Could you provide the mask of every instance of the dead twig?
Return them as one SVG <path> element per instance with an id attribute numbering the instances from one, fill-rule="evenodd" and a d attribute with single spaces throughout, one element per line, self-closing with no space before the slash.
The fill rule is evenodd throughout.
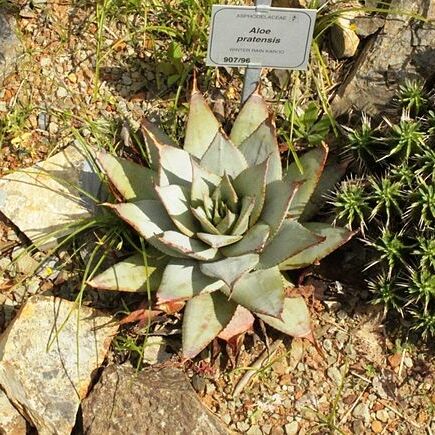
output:
<path id="1" fill-rule="evenodd" d="M 275 354 L 279 347 L 282 343 L 282 339 L 278 339 L 270 345 L 268 349 L 265 349 L 261 355 L 257 359 L 249 368 L 249 369 L 238 382 L 234 390 L 233 395 L 235 397 L 239 395 L 258 372 L 258 371 L 263 365 L 268 363 L 271 357 Z"/>

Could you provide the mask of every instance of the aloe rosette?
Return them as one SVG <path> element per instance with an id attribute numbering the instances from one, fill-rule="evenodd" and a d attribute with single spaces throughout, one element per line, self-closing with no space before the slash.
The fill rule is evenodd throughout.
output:
<path id="1" fill-rule="evenodd" d="M 254 314 L 273 327 L 291 336 L 310 337 L 311 331 L 309 311 L 302 297 L 286 297 L 284 280 L 281 271 L 300 268 L 315 263 L 348 240 L 353 233 L 343 228 L 336 228 L 324 223 L 306 221 L 317 212 L 316 202 L 326 186 L 336 180 L 337 168 L 325 166 L 328 151 L 326 146 L 311 150 L 300 158 L 303 174 L 293 162 L 283 174 L 276 136 L 274 120 L 260 94 L 256 91 L 244 105 L 234 123 L 229 138 L 224 132 L 200 92 L 194 87 L 191 97 L 184 147 L 180 148 L 149 122 L 145 121 L 142 126 L 148 155 L 149 168 L 102 152 L 98 156 L 98 161 L 112 186 L 123 199 L 120 203 L 106 204 L 152 246 L 158 254 L 137 254 L 111 267 L 89 282 L 91 286 L 103 289 L 135 292 L 157 290 L 157 304 L 186 300 L 183 321 L 183 356 L 190 358 L 195 356 L 217 336 L 229 338 L 246 329 L 254 320 Z"/>

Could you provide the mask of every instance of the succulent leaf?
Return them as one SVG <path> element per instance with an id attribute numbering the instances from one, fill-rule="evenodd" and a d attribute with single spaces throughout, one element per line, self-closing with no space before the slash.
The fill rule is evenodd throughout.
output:
<path id="1" fill-rule="evenodd" d="M 221 183 L 222 178 L 217 175 L 210 172 L 201 166 L 192 159 L 192 173 L 191 196 L 191 202 L 194 207 L 203 202 L 204 197 L 209 197 L 211 192 Z"/>
<path id="2" fill-rule="evenodd" d="M 267 183 L 277 180 L 281 180 L 282 176 L 282 168 L 276 136 L 275 126 L 273 120 L 269 117 L 246 139 L 241 144 L 239 148 L 245 157 L 248 164 L 248 166 L 254 166 L 262 163 L 270 157 L 267 175 Z"/>
<path id="3" fill-rule="evenodd" d="M 249 167 L 239 174 L 237 178 L 234 181 L 234 185 L 237 192 L 241 197 L 247 196 L 251 196 L 255 198 L 255 202 L 249 222 L 249 226 L 253 226 L 257 221 L 260 216 L 264 205 L 266 190 L 266 177 L 269 159 L 266 159 L 263 163 Z"/>
<path id="4" fill-rule="evenodd" d="M 220 292 L 214 292 L 210 294 L 202 294 L 194 297 L 187 302 L 184 314 L 183 329 L 182 327 L 183 356 L 186 358 L 192 358 L 204 349 L 230 322 L 237 308 L 237 304 L 233 300 L 228 300 L 226 296 Z"/>
<path id="5" fill-rule="evenodd" d="M 174 229 L 174 225 L 167 214 L 165 209 L 159 200 L 143 200 L 137 202 L 114 204 L 104 204 L 117 212 L 115 213 L 130 225 L 142 236 L 147 240 L 156 235 L 168 230 Z"/>
<path id="6" fill-rule="evenodd" d="M 326 202 L 325 194 L 332 189 L 343 176 L 346 170 L 347 164 L 343 163 L 331 163 L 325 167 L 319 179 L 316 187 L 304 209 L 304 210 L 299 219 L 301 222 L 305 222 L 314 217 Z"/>
<path id="7" fill-rule="evenodd" d="M 130 292 L 147 292 L 148 288 L 152 291 L 156 290 L 160 283 L 162 276 L 162 269 L 165 263 L 162 259 L 158 259 L 155 257 L 147 256 L 145 260 L 143 254 L 136 254 L 110 267 L 86 283 L 92 287 L 106 290 Z"/>
<path id="8" fill-rule="evenodd" d="M 188 257 L 203 261 L 208 261 L 216 259 L 219 255 L 218 250 L 209 246 L 202 242 L 175 231 L 165 231 L 164 233 L 156 236 L 156 239 L 166 247 Z"/>
<path id="9" fill-rule="evenodd" d="M 174 259 L 169 262 L 164 271 L 157 293 L 159 303 L 178 300 L 187 300 L 201 293 L 209 293 L 219 289 L 224 285 L 223 281 L 205 275 L 201 272 L 199 262 L 192 260 Z"/>
<path id="10" fill-rule="evenodd" d="M 251 228 L 249 230 L 243 237 L 240 241 L 230 246 L 225 247 L 221 250 L 222 254 L 228 257 L 237 256 L 245 254 L 251 252 L 260 252 L 263 248 L 266 242 L 270 232 L 270 228 L 266 223 L 259 222 Z"/>
<path id="11" fill-rule="evenodd" d="M 204 231 L 205 231 L 210 234 L 215 235 L 217 236 L 222 234 L 222 232 L 217 229 L 210 221 L 203 207 L 199 206 L 195 208 L 190 209 L 196 218 L 200 223 Z"/>
<path id="12" fill-rule="evenodd" d="M 282 262 L 279 266 L 281 270 L 287 270 L 303 268 L 316 263 L 348 241 L 354 234 L 353 232 L 341 227 L 334 228 L 327 224 L 309 222 L 311 223 L 304 223 L 304 227 L 316 234 L 326 238 L 322 241 L 320 243 L 306 249 Z"/>
<path id="13" fill-rule="evenodd" d="M 249 223 L 250 218 L 256 202 L 256 198 L 252 196 L 244 196 L 242 200 L 241 210 L 240 211 L 239 216 L 232 230 L 232 235 L 239 235 L 243 234 L 247 231 Z"/>
<path id="14" fill-rule="evenodd" d="M 165 186 L 174 184 L 181 185 L 190 186 L 192 182 L 192 169 L 191 156 L 185 151 L 178 148 L 167 146 L 163 146 L 159 148 L 159 186 Z"/>
<path id="15" fill-rule="evenodd" d="M 158 151 L 161 146 L 168 146 L 177 147 L 177 144 L 173 141 L 163 132 L 156 126 L 145 118 L 142 119 L 141 126 L 141 130 L 144 137 L 146 149 L 147 149 L 148 159 L 150 166 L 154 171 L 158 171 L 159 159 L 159 151 Z"/>
<path id="16" fill-rule="evenodd" d="M 238 305 L 235 313 L 231 320 L 225 328 L 219 333 L 218 338 L 219 338 L 228 342 L 233 338 L 250 330 L 251 330 L 255 319 L 254 317 L 250 312 L 250 311 L 240 305 Z"/>
<path id="17" fill-rule="evenodd" d="M 226 214 L 222 220 L 216 227 L 218 231 L 222 234 L 225 234 L 229 232 L 233 226 L 237 218 L 237 215 L 230 210 L 226 210 Z"/>
<path id="18" fill-rule="evenodd" d="M 204 154 L 201 159 L 200 165 L 217 175 L 222 176 L 226 173 L 234 178 L 248 166 L 246 161 L 243 155 L 226 136 L 222 130 L 219 130 L 207 150 Z"/>
<path id="19" fill-rule="evenodd" d="M 194 89 L 191 94 L 189 114 L 186 129 L 186 133 L 184 145 L 184 149 L 192 155 L 199 159 L 201 159 L 214 139 L 220 128 L 220 125 L 205 100 L 201 93 Z"/>
<path id="20" fill-rule="evenodd" d="M 285 220 L 277 234 L 264 248 L 260 256 L 259 268 L 266 269 L 280 264 L 289 258 L 303 251 L 304 250 L 320 243 L 326 238 L 319 236 L 306 228 L 298 222 L 293 220 Z"/>
<path id="21" fill-rule="evenodd" d="M 191 211 L 189 197 L 189 191 L 185 186 L 172 185 L 160 187 L 161 186 L 156 186 L 155 188 L 167 212 L 178 229 L 184 234 L 189 237 L 192 237 L 196 232 L 200 230 L 200 226 Z"/>
<path id="22" fill-rule="evenodd" d="M 135 201 L 147 199 L 156 199 L 154 184 L 157 174 L 152 170 L 131 161 L 113 156 L 105 152 L 98 152 L 97 159 L 110 181 L 126 201 Z"/>
<path id="23" fill-rule="evenodd" d="M 265 315 L 260 313 L 256 313 L 262 320 L 274 328 L 288 335 L 295 337 L 310 337 L 312 332 L 309 311 L 303 298 L 301 296 L 296 298 L 285 298 L 283 306 L 283 310 L 281 314 L 281 318 Z"/>
<path id="24" fill-rule="evenodd" d="M 327 146 L 323 144 L 323 146 L 309 151 L 300 157 L 300 162 L 304 170 L 303 174 L 301 174 L 298 167 L 295 162 L 290 165 L 284 178 L 284 181 L 291 182 L 301 182 L 301 184 L 293 199 L 288 211 L 290 217 L 298 218 L 302 213 L 304 209 L 315 189 L 323 170 L 326 160 L 328 154 L 328 150 Z"/>
<path id="25" fill-rule="evenodd" d="M 199 232 L 196 234 L 198 238 L 212 247 L 219 248 L 233 244 L 237 242 L 243 238 L 242 234 L 238 236 L 236 235 L 217 235 Z"/>
<path id="26" fill-rule="evenodd" d="M 269 118 L 269 110 L 264 100 L 256 90 L 248 99 L 243 106 L 233 125 L 230 136 L 230 138 L 237 147 L 241 145 L 245 139 L 247 139 L 263 122 Z"/>
<path id="27" fill-rule="evenodd" d="M 233 184 L 226 172 L 222 178 L 221 182 L 213 194 L 213 195 L 218 192 L 221 199 L 229 208 L 232 212 L 236 212 L 239 198 L 233 185 Z"/>
<path id="28" fill-rule="evenodd" d="M 222 292 L 226 293 L 230 299 L 234 301 L 248 309 L 252 312 L 261 313 L 276 317 L 279 317 L 283 309 L 284 297 L 283 284 L 278 267 L 268 269 L 255 271 L 241 276 L 241 278 L 235 282 L 233 288 L 223 287 Z"/>
<path id="29" fill-rule="evenodd" d="M 234 282 L 240 278 L 241 276 L 250 271 L 258 264 L 259 258 L 259 254 L 246 254 L 240 256 L 227 258 L 213 262 L 203 263 L 200 266 L 201 272 L 208 276 L 222 280 L 227 286 L 231 288 Z"/>
<path id="30" fill-rule="evenodd" d="M 267 185 L 266 190 L 265 201 L 260 219 L 269 225 L 270 229 L 270 236 L 273 238 L 280 228 L 287 214 L 290 205 L 299 188 L 300 185 L 296 183 L 291 183 L 278 180 Z"/>

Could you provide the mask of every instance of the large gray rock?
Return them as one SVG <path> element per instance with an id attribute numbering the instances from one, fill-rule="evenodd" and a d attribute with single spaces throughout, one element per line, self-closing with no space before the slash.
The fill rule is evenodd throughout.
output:
<path id="1" fill-rule="evenodd" d="M 9 74 L 16 63 L 21 52 L 21 45 L 14 29 L 14 21 L 7 13 L 4 7 L 0 7 L 0 84 L 2 83 L 5 77 Z"/>
<path id="2" fill-rule="evenodd" d="M 165 368 L 161 369 L 151 368 L 138 372 L 131 367 L 123 366 L 109 366 L 103 373 L 99 382 L 82 405 L 84 432 L 89 435 L 124 435 L 139 434 L 156 435 L 177 435 L 181 434 L 192 435 L 208 434 L 218 435 L 230 433 L 224 424 L 209 412 L 200 401 L 183 372 L 173 368 Z"/>
<path id="3" fill-rule="evenodd" d="M 0 211 L 16 225 L 25 235 L 41 249 L 49 248 L 61 237 L 73 230 L 67 226 L 95 214 L 95 204 L 85 195 L 79 192 L 78 188 L 97 196 L 100 185 L 98 178 L 83 151 L 78 146 L 72 145 L 45 161 L 30 168 L 15 172 L 0 179 Z"/>
<path id="4" fill-rule="evenodd" d="M 1 389 L 0 391 L 0 434 L 5 435 L 26 435 L 26 421 L 11 403 L 5 394 Z"/>
<path id="5" fill-rule="evenodd" d="M 28 300 L 0 338 L 0 385 L 12 403 L 38 431 L 39 435 L 69 435 L 75 423 L 80 402 L 86 395 L 93 376 L 102 363 L 109 348 L 113 336 L 117 329 L 111 322 L 112 318 L 91 308 L 81 307 L 79 313 L 74 303 L 53 297 L 34 296 Z"/>
<path id="6" fill-rule="evenodd" d="M 402 15 L 389 15 L 382 30 L 367 43 L 347 78 L 340 87 L 334 100 L 332 106 L 335 116 L 339 115 L 353 108 L 364 111 L 372 115 L 384 112 L 393 98 L 398 86 L 407 78 L 414 78 L 427 79 L 434 76 L 435 68 L 435 27 L 433 23 L 413 20 L 408 16 Z M 412 11 L 433 19 L 434 9 L 434 0 L 393 0 L 390 8 L 394 10 Z"/>

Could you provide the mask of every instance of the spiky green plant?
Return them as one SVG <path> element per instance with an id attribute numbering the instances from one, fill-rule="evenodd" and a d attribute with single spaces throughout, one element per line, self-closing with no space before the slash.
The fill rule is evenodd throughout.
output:
<path id="1" fill-rule="evenodd" d="M 260 94 L 255 92 L 243 107 L 233 126 L 229 138 L 224 132 L 199 91 L 194 87 L 191 98 L 184 145 L 181 149 L 165 135 L 146 121 L 143 126 L 150 167 L 146 168 L 132 162 L 101 152 L 97 158 L 120 202 L 104 204 L 135 229 L 160 255 L 136 255 L 111 267 L 90 281 L 89 285 L 102 289 L 125 291 L 146 291 L 147 286 L 157 291 L 157 303 L 186 301 L 183 323 L 183 356 L 193 358 L 218 335 L 231 336 L 240 332 L 240 324 L 252 326 L 253 314 L 280 331 L 293 336 L 303 337 L 311 334 L 309 313 L 303 297 L 289 298 L 285 296 L 285 287 L 281 271 L 304 267 L 319 260 L 348 240 L 352 234 L 349 230 L 318 222 L 307 222 L 317 211 L 309 199 L 318 196 L 324 183 L 328 185 L 336 170 L 332 168 L 322 174 L 328 151 L 326 146 L 313 149 L 301 157 L 302 175 L 294 162 L 283 175 L 276 137 L 274 120 Z"/>
<path id="2" fill-rule="evenodd" d="M 405 111 L 402 114 L 399 124 L 394 124 L 389 121 L 390 120 L 384 119 L 391 128 L 390 135 L 386 140 L 390 147 L 390 151 L 384 158 L 390 157 L 397 154 L 403 154 L 406 161 L 414 153 L 426 148 L 426 134 L 423 130 L 420 121 L 414 119 L 410 117 L 409 112 Z"/>
<path id="3" fill-rule="evenodd" d="M 425 93 L 424 88 L 424 83 L 420 80 L 406 79 L 404 83 L 399 86 L 397 98 L 400 105 L 404 108 L 415 113 L 417 116 L 426 107 L 428 103 L 428 99 Z"/>
<path id="4" fill-rule="evenodd" d="M 331 196 L 329 201 L 334 207 L 334 211 L 336 215 L 336 221 L 341 223 L 343 220 L 350 229 L 357 228 L 359 227 L 363 233 L 366 226 L 366 220 L 370 210 L 365 183 L 360 179 L 350 178 L 347 180 L 343 181 Z"/>
<path id="5" fill-rule="evenodd" d="M 366 203 L 371 212 L 363 239 L 373 250 L 373 257 L 367 267 L 367 272 L 376 275 L 367 282 L 374 295 L 374 303 L 384 303 L 386 311 L 398 313 L 404 317 L 413 330 L 419 331 L 423 337 L 433 336 L 435 332 L 434 316 L 435 294 L 435 244 L 433 236 L 435 227 L 435 191 L 434 187 L 435 173 L 435 112 L 433 95 L 426 93 L 424 84 L 409 81 L 400 87 L 397 98 L 400 120 L 397 124 L 387 119 L 378 124 L 368 125 L 366 118 L 362 116 L 361 127 L 347 128 L 347 147 L 355 158 L 364 160 L 357 168 L 353 167 L 356 173 L 350 177 L 359 179 L 366 185 L 365 192 Z M 351 203 L 348 199 L 344 213 L 341 201 L 331 201 L 335 211 L 351 226 L 356 218 L 349 211 Z M 376 131 L 377 141 L 390 148 L 386 151 L 378 147 L 369 148 L 373 153 L 366 152 L 365 145 L 370 143 L 371 131 Z M 348 188 L 342 184 L 335 195 L 336 199 L 348 198 Z M 366 135 L 349 133 L 363 131 L 367 131 Z M 361 191 L 357 202 L 361 203 L 363 198 Z"/>
<path id="6" fill-rule="evenodd" d="M 357 128 L 352 128 L 347 126 L 343 126 L 346 133 L 347 139 L 344 149 L 346 155 L 348 155 L 355 159 L 358 164 L 361 168 L 365 168 L 367 164 L 373 164 L 377 159 L 381 143 L 378 137 L 378 128 L 372 127 L 372 120 L 365 114 L 363 114 L 361 120 L 361 125 Z"/>

